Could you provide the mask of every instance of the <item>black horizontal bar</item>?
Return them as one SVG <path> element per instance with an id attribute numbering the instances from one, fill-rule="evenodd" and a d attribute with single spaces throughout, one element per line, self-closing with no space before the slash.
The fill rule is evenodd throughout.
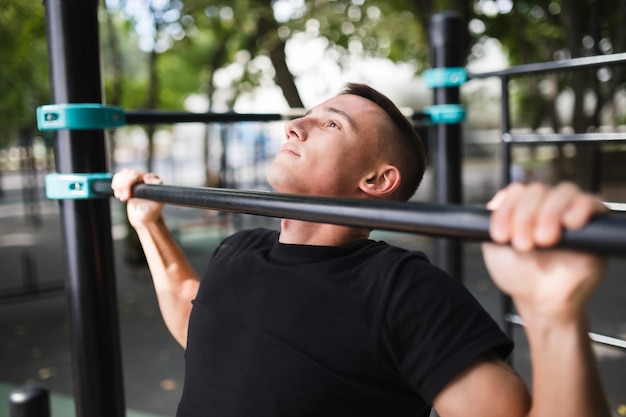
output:
<path id="1" fill-rule="evenodd" d="M 502 135 L 503 142 L 520 143 L 546 143 L 569 142 L 613 142 L 626 141 L 626 132 L 595 132 L 593 133 L 580 133 L 562 134 L 552 133 L 548 134 L 534 133 L 525 133 L 521 134 L 513 133 L 506 133 Z"/>
<path id="2" fill-rule="evenodd" d="M 626 65 L 626 53 L 620 53 L 616 54 L 605 55 L 568 59 L 568 60 L 544 62 L 540 63 L 526 64 L 515 66 L 497 71 L 478 73 L 467 73 L 467 79 L 508 76 L 515 75 L 526 75 L 550 72 L 581 69 L 615 65 Z"/>
<path id="3" fill-rule="evenodd" d="M 606 335 L 591 332 L 588 333 L 590 339 L 596 343 L 626 350 L 626 340 Z M 508 314 L 504 317 L 506 322 L 520 326 L 524 326 L 524 322 L 520 316 L 516 314 Z"/>
<path id="4" fill-rule="evenodd" d="M 125 124 L 129 125 L 148 124 L 200 123 L 223 123 L 284 121 L 305 115 L 305 109 L 295 109 L 285 114 L 273 113 L 237 113 L 233 112 L 219 113 L 199 113 L 176 111 L 150 110 L 133 110 L 125 112 Z M 422 112 L 414 112 L 407 116 L 414 121 L 422 121 L 430 119 L 430 115 Z"/>
<path id="5" fill-rule="evenodd" d="M 27 299 L 35 298 L 50 295 L 54 295 L 58 293 L 62 293 L 65 289 L 65 282 L 61 281 L 53 281 L 55 282 L 43 283 L 39 283 L 36 288 L 10 288 L 0 291 L 0 305 L 15 302 L 21 302 Z"/>
<path id="6" fill-rule="evenodd" d="M 448 205 L 428 203 L 383 201 L 293 195 L 256 191 L 245 191 L 228 189 L 139 184 L 134 186 L 132 193 L 133 197 L 148 199 L 165 203 L 191 207 L 291 219 L 368 228 L 483 241 L 490 241 L 488 230 L 490 213 L 487 209 L 456 205 Z M 576 231 L 565 230 L 560 247 L 617 256 L 626 256 L 626 218 L 613 215 L 603 215 L 594 219 L 584 228 Z M 111 195 L 110 181 L 100 180 L 92 182 L 95 192 Z"/>
<path id="7" fill-rule="evenodd" d="M 216 123 L 249 122 L 261 122 L 286 120 L 298 115 L 294 113 L 294 115 L 273 113 L 236 113 L 232 112 L 224 113 L 197 113 L 177 111 L 145 110 L 135 110 L 125 112 L 126 125 L 139 124 L 162 124 L 185 123 Z"/>

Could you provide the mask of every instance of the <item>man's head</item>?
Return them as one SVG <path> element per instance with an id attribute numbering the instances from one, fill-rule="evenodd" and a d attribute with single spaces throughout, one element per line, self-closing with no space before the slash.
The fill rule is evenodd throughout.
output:
<path id="1" fill-rule="evenodd" d="M 411 124 L 388 98 L 367 86 L 360 84 L 349 84 L 338 95 L 309 110 L 304 117 L 287 122 L 285 126 L 286 142 L 279 152 L 268 174 L 268 180 L 276 191 L 289 193 L 345 197 L 407 200 L 412 196 L 420 182 L 425 168 L 425 153 L 423 145 Z"/>
<path id="2" fill-rule="evenodd" d="M 421 182 L 427 163 L 426 151 L 423 143 L 412 124 L 389 98 L 365 84 L 350 83 L 338 94 L 350 94 L 362 97 L 374 103 L 386 113 L 390 120 L 390 126 L 384 126 L 380 146 L 388 148 L 401 173 L 402 181 L 394 199 L 406 201 L 412 197 Z"/>

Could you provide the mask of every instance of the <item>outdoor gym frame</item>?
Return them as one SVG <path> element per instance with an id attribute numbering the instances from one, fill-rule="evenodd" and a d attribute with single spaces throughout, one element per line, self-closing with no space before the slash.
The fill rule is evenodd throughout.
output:
<path id="1" fill-rule="evenodd" d="M 60 208 L 68 270 L 66 286 L 68 294 L 70 337 L 77 417 L 117 417 L 125 414 L 111 227 L 110 203 L 107 198 L 60 199 Z M 382 218 L 381 213 L 391 210 L 390 217 L 423 224 L 424 229 L 411 231 L 447 236 L 438 240 L 435 263 L 460 278 L 461 242 L 456 237 L 485 239 L 487 212 L 468 208 L 445 208 L 441 205 L 461 204 L 461 125 L 457 123 L 430 123 L 431 136 L 436 137 L 431 152 L 434 169 L 436 206 L 405 206 L 411 213 L 379 204 L 356 205 L 343 201 L 341 210 L 349 210 L 352 222 L 366 214 L 357 225 L 375 225 L 373 218 Z M 44 0 L 46 16 L 53 103 L 61 104 L 82 103 L 103 104 L 98 26 L 98 0 L 69 1 L 59 0 Z M 104 129 L 89 129 L 61 129 L 57 132 L 56 155 L 57 171 L 61 174 L 88 173 L 106 173 L 108 166 Z M 460 29 L 457 16 L 448 12 L 433 16 L 429 33 L 433 68 L 461 67 L 463 63 L 458 33 Z M 593 240 L 595 248 L 623 255 L 625 230 L 621 219 L 602 219 L 580 232 L 565 235 L 564 245 L 579 245 L 587 250 Z M 243 207 L 241 192 L 213 190 L 203 191 L 180 187 L 144 186 L 134 188 L 134 195 L 205 207 L 207 195 L 226 192 L 233 205 Z M 267 205 L 267 212 L 257 214 L 282 216 L 292 212 L 288 205 L 297 202 L 282 200 L 282 196 L 255 195 L 247 204 L 256 209 Z M 182 114 L 162 114 L 141 112 L 128 112 L 127 123 L 165 123 L 198 121 L 196 116 Z M 336 202 L 300 197 L 289 197 L 298 200 L 292 213 L 321 210 L 337 212 Z M 435 106 L 459 105 L 459 85 L 433 87 Z M 503 132 L 509 133 L 508 99 L 503 100 Z M 484 76 L 501 76 L 505 93 L 508 77 L 515 74 L 511 72 L 505 74 L 472 74 L 472 79 Z M 455 219 L 457 233 L 445 230 L 450 224 L 445 219 L 449 215 Z M 479 230 L 464 236 L 461 228 L 474 228 L 474 223 L 480 224 Z M 310 212 L 298 218 L 312 220 L 315 216 Z M 606 245 L 606 236 L 612 236 L 617 240 Z M 508 153 L 504 161 L 507 170 L 511 159 Z M 325 213 L 319 221 L 332 222 Z M 615 60 L 624 64 L 626 57 L 617 56 Z M 103 187 L 103 183 L 95 181 L 94 188 Z M 419 222 L 410 216 L 424 216 Z M 437 228 L 436 224 L 443 221 L 446 226 Z M 503 175 L 505 183 L 509 176 L 506 171 Z"/>

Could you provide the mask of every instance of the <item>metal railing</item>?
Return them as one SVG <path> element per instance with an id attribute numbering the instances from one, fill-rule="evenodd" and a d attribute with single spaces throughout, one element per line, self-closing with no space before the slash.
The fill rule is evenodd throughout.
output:
<path id="1" fill-rule="evenodd" d="M 501 158 L 503 162 L 501 175 L 503 184 L 511 183 L 512 147 L 516 144 L 575 143 L 591 143 L 626 142 L 626 132 L 560 133 L 543 134 L 539 133 L 513 133 L 511 125 L 509 80 L 514 77 L 523 77 L 549 73 L 569 71 L 579 71 L 610 66 L 626 66 L 626 53 L 619 53 L 610 55 L 576 58 L 567 60 L 520 65 L 497 71 L 480 73 L 467 73 L 468 80 L 496 77 L 500 78 L 502 95 L 501 120 L 502 145 Z M 520 325 L 522 321 L 513 313 L 514 309 L 510 297 L 503 295 L 502 300 L 502 315 L 503 325 L 508 333 L 512 338 L 513 326 Z M 597 343 L 617 348 L 626 349 L 626 340 L 604 335 L 592 333 L 592 340 Z M 618 211 L 624 211 L 625 204 L 617 202 L 607 202 L 608 208 Z"/>

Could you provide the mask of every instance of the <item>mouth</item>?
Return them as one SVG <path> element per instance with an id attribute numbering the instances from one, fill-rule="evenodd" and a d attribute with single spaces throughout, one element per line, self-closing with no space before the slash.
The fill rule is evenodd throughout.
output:
<path id="1" fill-rule="evenodd" d="M 300 156 L 300 154 L 297 150 L 296 147 L 291 144 L 287 143 L 280 148 L 279 153 L 287 153 L 292 154 L 296 156 Z"/>

